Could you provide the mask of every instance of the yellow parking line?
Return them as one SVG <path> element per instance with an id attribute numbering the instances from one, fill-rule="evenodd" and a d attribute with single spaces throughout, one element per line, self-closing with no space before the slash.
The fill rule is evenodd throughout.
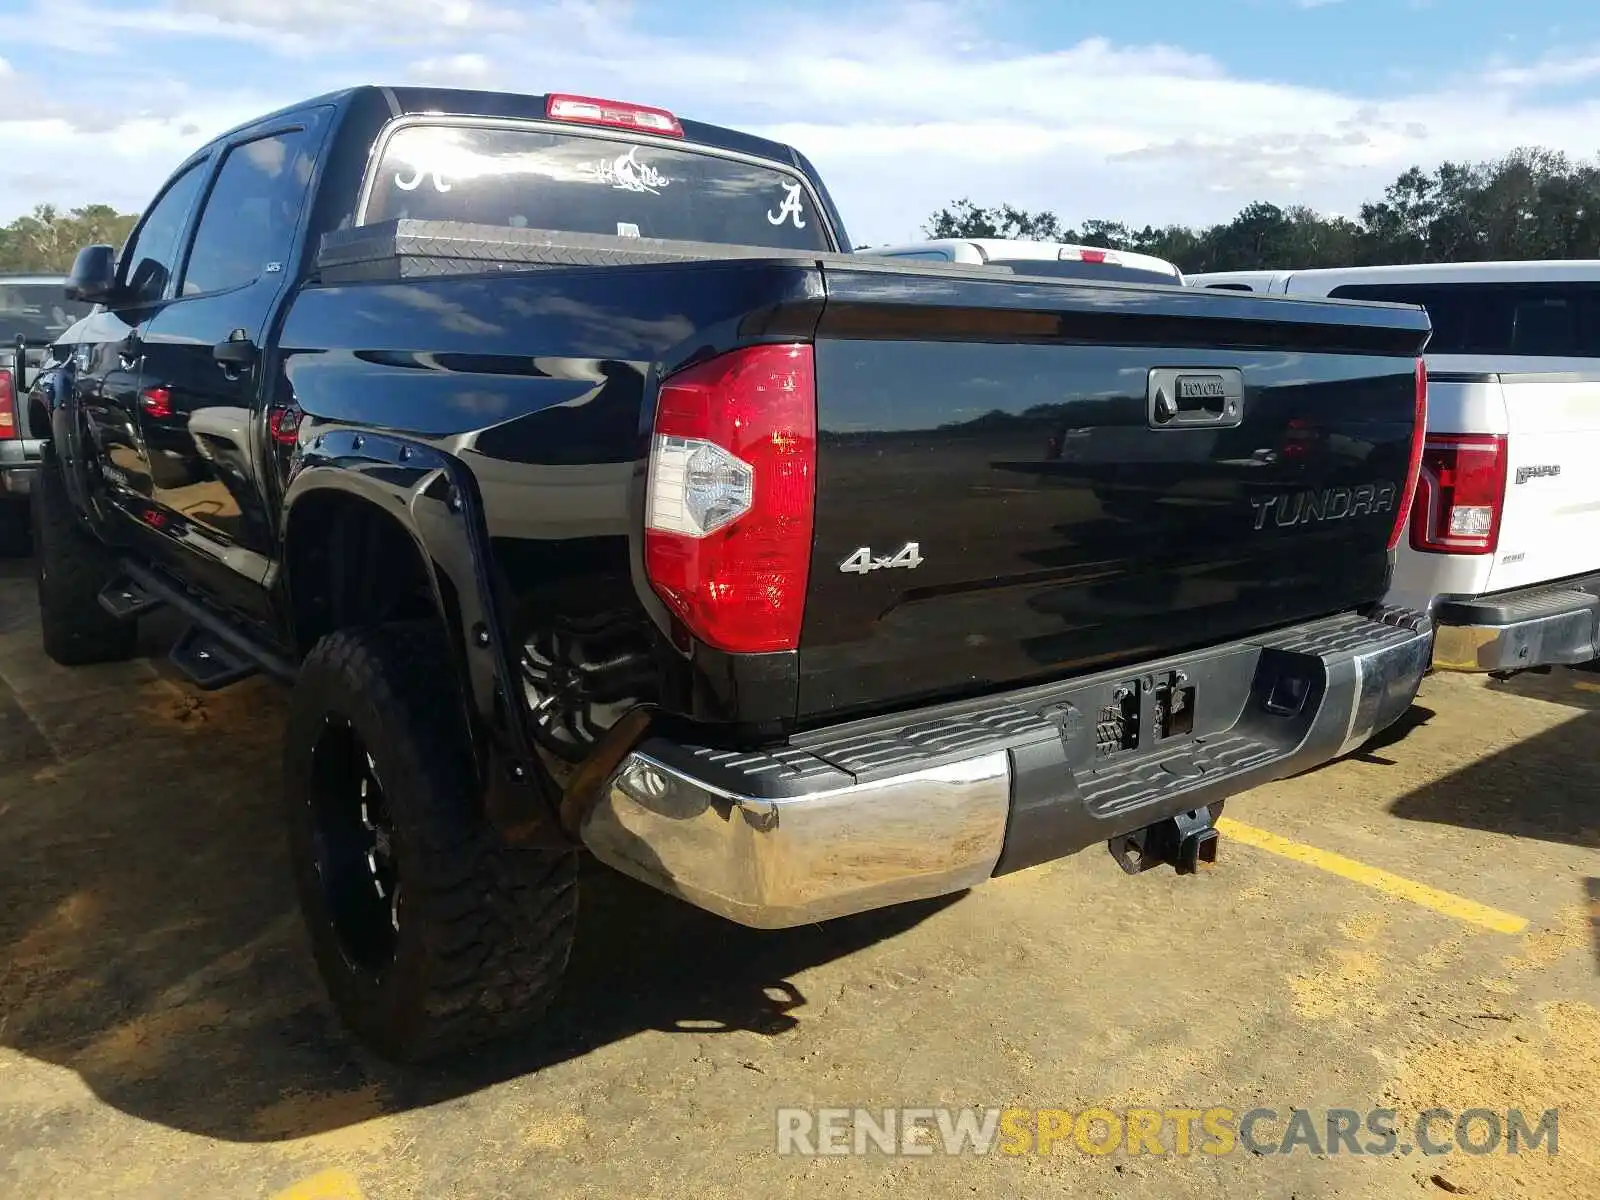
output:
<path id="1" fill-rule="evenodd" d="M 1600 692 L 1600 684 L 1586 681 L 1573 681 L 1571 685 L 1575 690 L 1590 692 Z"/>
<path id="2" fill-rule="evenodd" d="M 305 1179 L 276 1194 L 271 1200 L 365 1200 L 356 1180 L 348 1172 L 338 1169 L 330 1169 Z"/>
<path id="3" fill-rule="evenodd" d="M 1525 919 L 1327 851 L 1224 817 L 1217 821 L 1217 829 L 1230 839 L 1309 865 L 1371 888 L 1386 895 L 1406 900 L 1445 915 L 1501 933 L 1516 934 L 1524 931 L 1528 923 Z"/>

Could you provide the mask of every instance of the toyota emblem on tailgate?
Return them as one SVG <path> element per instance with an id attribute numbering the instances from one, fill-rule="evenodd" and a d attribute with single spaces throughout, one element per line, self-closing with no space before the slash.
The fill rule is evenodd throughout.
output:
<path id="1" fill-rule="evenodd" d="M 1147 397 L 1149 425 L 1153 428 L 1230 427 L 1238 425 L 1242 418 L 1244 399 L 1242 373 L 1238 368 L 1190 369 L 1159 368 L 1150 370 Z"/>

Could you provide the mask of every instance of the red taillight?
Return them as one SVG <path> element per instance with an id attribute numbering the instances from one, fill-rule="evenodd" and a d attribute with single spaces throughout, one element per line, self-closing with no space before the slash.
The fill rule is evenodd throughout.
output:
<path id="1" fill-rule="evenodd" d="M 19 433 L 16 412 L 16 398 L 12 372 L 8 369 L 0 369 L 0 439 L 16 438 Z"/>
<path id="2" fill-rule="evenodd" d="M 154 418 L 161 419 L 170 417 L 172 413 L 170 390 L 165 387 L 153 387 L 142 390 L 139 398 L 140 406 L 146 414 Z"/>
<path id="3" fill-rule="evenodd" d="M 1502 435 L 1428 434 L 1424 449 L 1411 526 L 1411 545 L 1424 552 L 1480 555 L 1493 553 L 1497 547 L 1507 465 L 1506 438 Z"/>
<path id="4" fill-rule="evenodd" d="M 675 137 L 684 137 L 682 126 L 673 114 L 663 109 L 597 98 L 564 94 L 550 94 L 547 100 L 547 118 L 620 128 Z"/>
<path id="5" fill-rule="evenodd" d="M 796 649 L 799 640 L 812 546 L 816 436 L 814 363 L 811 345 L 788 344 L 746 347 L 691 367 L 666 380 L 659 392 L 649 468 L 645 541 L 645 571 L 656 593 L 701 641 L 728 652 L 749 653 Z"/>
<path id="6" fill-rule="evenodd" d="M 293 447 L 298 443 L 299 427 L 304 414 L 297 407 L 289 408 L 274 408 L 269 411 L 268 420 L 269 437 L 277 444 Z"/>
<path id="7" fill-rule="evenodd" d="M 1388 549 L 1393 552 L 1398 546 L 1409 515 L 1416 503 L 1419 484 L 1419 475 L 1426 437 L 1427 409 L 1427 373 L 1425 360 L 1418 358 L 1414 371 L 1414 419 L 1407 471 L 1403 489 L 1396 507 L 1396 515 L 1389 541 Z"/>
<path id="8" fill-rule="evenodd" d="M 1058 259 L 1065 261 L 1078 261 L 1091 264 L 1119 264 L 1120 260 L 1115 253 L 1102 249 L 1071 246 L 1061 248 L 1058 252 Z"/>

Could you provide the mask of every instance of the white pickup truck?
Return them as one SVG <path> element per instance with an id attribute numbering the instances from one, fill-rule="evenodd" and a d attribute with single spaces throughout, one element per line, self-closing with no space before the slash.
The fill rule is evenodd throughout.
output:
<path id="1" fill-rule="evenodd" d="M 1437 627 L 1433 666 L 1448 670 L 1502 672 L 1596 660 L 1600 598 L 1600 260 L 1484 263 L 1196 274 L 1186 280 L 1192 287 L 1419 304 L 1427 309 L 1434 330 L 1426 352 L 1429 377 L 1427 439 L 1409 538 L 1402 543 L 1389 601 L 1433 611 Z"/>
<path id="2" fill-rule="evenodd" d="M 1177 265 L 1154 256 L 1067 243 L 1005 239 L 955 238 L 863 248 L 855 253 L 876 257 L 1009 268 L 1015 274 L 1097 280 L 1105 282 L 1181 285 L 1185 282 Z"/>

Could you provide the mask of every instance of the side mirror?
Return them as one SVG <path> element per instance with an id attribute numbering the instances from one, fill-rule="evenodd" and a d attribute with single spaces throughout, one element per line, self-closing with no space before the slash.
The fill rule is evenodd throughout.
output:
<path id="1" fill-rule="evenodd" d="M 65 294 L 68 299 L 82 302 L 99 303 L 109 301 L 115 290 L 116 268 L 115 251 L 110 245 L 91 245 L 79 251 L 65 284 Z"/>

